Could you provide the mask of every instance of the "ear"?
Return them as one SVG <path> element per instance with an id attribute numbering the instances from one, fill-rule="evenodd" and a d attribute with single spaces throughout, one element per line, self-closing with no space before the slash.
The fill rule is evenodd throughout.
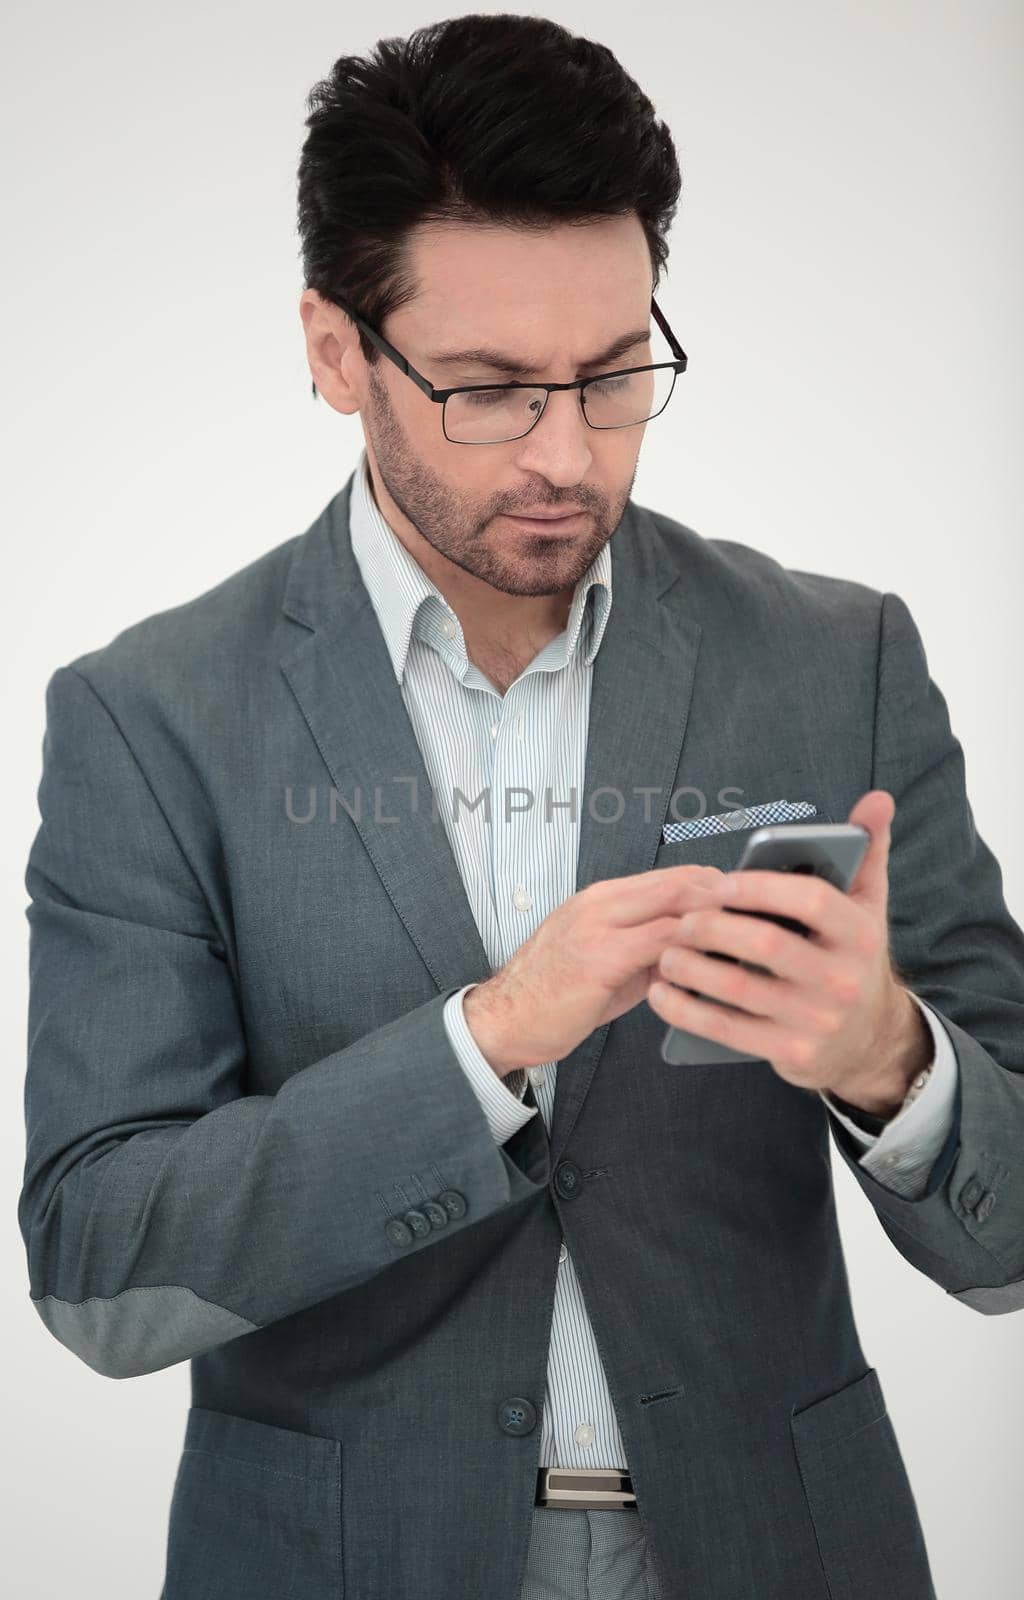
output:
<path id="1" fill-rule="evenodd" d="M 364 403 L 366 380 L 366 364 L 359 346 L 358 331 L 348 316 L 313 289 L 305 289 L 300 297 L 299 312 L 304 328 L 308 366 L 317 392 L 339 413 L 351 414 L 360 410 Z"/>

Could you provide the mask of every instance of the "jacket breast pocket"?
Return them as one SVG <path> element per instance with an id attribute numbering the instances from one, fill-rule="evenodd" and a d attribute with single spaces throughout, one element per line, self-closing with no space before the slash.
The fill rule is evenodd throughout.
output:
<path id="1" fill-rule="evenodd" d="M 808 1406 L 791 1412 L 790 1425 L 802 1483 L 831 1600 L 936 1600 L 925 1543 L 916 1504 L 876 1370 L 870 1367 L 860 1378 Z"/>
<path id="2" fill-rule="evenodd" d="M 343 1576 L 341 1537 L 341 1442 L 198 1407 L 191 1406 L 170 1508 L 165 1581 L 160 1600 L 311 1600 L 343 1600 Z"/>
<path id="3" fill-rule="evenodd" d="M 658 869 L 679 865 L 709 865 L 726 872 L 736 868 L 751 834 L 757 830 L 754 826 L 728 829 L 675 841 L 660 840 L 653 866 Z M 814 817 L 805 820 L 809 823 L 831 823 L 835 820 L 826 812 L 819 808 Z M 797 825 L 786 822 L 771 824 L 781 828 Z"/>

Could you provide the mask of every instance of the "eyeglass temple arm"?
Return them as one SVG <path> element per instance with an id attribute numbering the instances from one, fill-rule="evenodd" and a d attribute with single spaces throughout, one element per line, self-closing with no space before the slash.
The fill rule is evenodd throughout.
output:
<path id="1" fill-rule="evenodd" d="M 687 357 L 652 295 L 651 304 L 651 310 L 654 317 L 669 344 L 676 359 L 681 360 L 685 365 Z"/>

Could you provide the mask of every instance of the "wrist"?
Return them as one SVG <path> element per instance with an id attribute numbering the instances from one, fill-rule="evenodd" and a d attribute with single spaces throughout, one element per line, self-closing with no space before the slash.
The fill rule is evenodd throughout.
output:
<path id="1" fill-rule="evenodd" d="M 509 1007 L 496 978 L 475 985 L 463 998 L 463 1016 L 475 1043 L 497 1076 L 503 1078 L 522 1067 L 533 1064 L 522 1061 L 509 1049 L 508 1039 L 511 1032 Z"/>
<path id="2" fill-rule="evenodd" d="M 934 1041 L 927 1022 L 915 1000 L 906 990 L 901 988 L 897 1005 L 898 1020 L 889 1034 L 890 1043 L 884 1068 L 862 1084 L 847 1089 L 844 1101 L 869 1116 L 888 1121 L 901 1110 L 908 1094 L 920 1075 L 928 1069 L 934 1055 Z"/>

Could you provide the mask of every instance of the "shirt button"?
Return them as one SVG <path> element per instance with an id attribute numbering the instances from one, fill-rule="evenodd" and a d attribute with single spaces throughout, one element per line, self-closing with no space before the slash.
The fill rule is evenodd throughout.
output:
<path id="1" fill-rule="evenodd" d="M 589 1446 L 593 1444 L 595 1437 L 595 1430 L 592 1424 L 586 1422 L 578 1425 L 574 1431 L 574 1438 L 577 1443 L 582 1446 Z"/>
<path id="2" fill-rule="evenodd" d="M 441 624 L 441 630 L 444 636 L 449 639 L 455 636 L 456 629 L 456 625 L 451 619 L 445 618 Z"/>
<path id="3" fill-rule="evenodd" d="M 885 1164 L 890 1167 L 894 1167 L 898 1165 L 899 1157 L 896 1153 L 888 1153 L 885 1158 Z"/>
<path id="4" fill-rule="evenodd" d="M 523 885 L 517 885 L 512 897 L 513 903 L 518 910 L 525 911 L 530 909 L 533 903 L 532 897 Z"/>
<path id="5" fill-rule="evenodd" d="M 497 738 L 499 724 L 496 722 L 490 725 L 490 731 L 492 738 Z"/>
<path id="6" fill-rule="evenodd" d="M 517 719 L 517 727 L 518 737 L 523 740 L 524 737 L 524 719 L 522 714 L 520 714 Z"/>
<path id="7" fill-rule="evenodd" d="M 531 1083 L 536 1086 L 542 1085 L 545 1081 L 545 1071 L 543 1067 L 536 1067 L 528 1069 L 528 1076 Z"/>
<path id="8" fill-rule="evenodd" d="M 559 1255 L 559 1264 L 563 1263 L 567 1257 L 567 1246 L 563 1240 L 560 1246 Z"/>

